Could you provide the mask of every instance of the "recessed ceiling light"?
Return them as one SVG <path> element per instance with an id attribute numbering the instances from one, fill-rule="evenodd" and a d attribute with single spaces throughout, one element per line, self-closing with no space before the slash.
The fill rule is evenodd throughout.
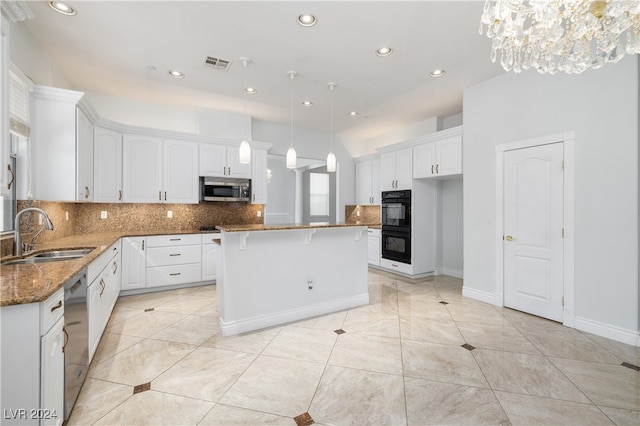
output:
<path id="1" fill-rule="evenodd" d="M 358 116 L 358 112 L 354 111 L 352 111 L 348 113 L 349 117 L 354 117 Z"/>
<path id="2" fill-rule="evenodd" d="M 313 104 L 313 102 L 308 100 L 306 100 L 302 102 L 302 105 L 308 107 L 308 106 L 312 106 Z"/>
<path id="3" fill-rule="evenodd" d="M 169 70 L 168 73 L 171 76 L 178 79 L 181 79 L 185 77 L 184 73 L 181 72 L 176 70 Z"/>
<path id="4" fill-rule="evenodd" d="M 392 52 L 393 51 L 392 48 L 388 47 L 382 47 L 376 50 L 376 55 L 382 57 L 389 56 Z"/>
<path id="5" fill-rule="evenodd" d="M 70 16 L 76 15 L 77 13 L 75 9 L 67 4 L 61 1 L 49 1 L 49 6 L 54 10 L 62 14 Z"/>
<path id="6" fill-rule="evenodd" d="M 297 21 L 299 25 L 306 27 L 310 27 L 316 24 L 317 20 L 315 16 L 311 14 L 307 13 L 299 15 Z"/>
<path id="7" fill-rule="evenodd" d="M 435 78 L 443 76 L 446 72 L 445 70 L 441 69 L 436 69 L 430 73 L 430 76 Z"/>
<path id="8" fill-rule="evenodd" d="M 253 94 L 257 93 L 257 89 L 256 89 L 252 87 L 248 87 L 243 90 L 248 94 Z"/>

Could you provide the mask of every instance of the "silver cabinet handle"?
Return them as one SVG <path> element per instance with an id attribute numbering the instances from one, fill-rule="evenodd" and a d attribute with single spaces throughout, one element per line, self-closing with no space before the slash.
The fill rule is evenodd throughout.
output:
<path id="1" fill-rule="evenodd" d="M 118 269 L 118 265 L 116 261 L 114 261 L 112 266 L 113 268 L 113 274 L 115 274 L 116 273 Z"/>
<path id="2" fill-rule="evenodd" d="M 440 167 L 438 166 L 440 165 L 436 164 L 436 174 L 439 174 L 438 168 Z"/>
<path id="3" fill-rule="evenodd" d="M 171 273 L 168 275 L 173 276 L 178 276 L 182 274 L 180 273 Z"/>
<path id="4" fill-rule="evenodd" d="M 174 253 L 169 255 L 170 257 L 179 256 L 182 254 L 180 253 Z"/>
<path id="5" fill-rule="evenodd" d="M 103 279 L 100 280 L 100 286 L 101 284 L 102 288 L 100 292 L 100 298 L 103 294 L 105 289 L 105 283 Z"/>
<path id="6" fill-rule="evenodd" d="M 171 238 L 170 241 L 181 241 L 181 238 Z"/>
<path id="7" fill-rule="evenodd" d="M 118 200 L 121 201 L 122 199 L 122 190 L 117 191 L 119 192 Z"/>
<path id="8" fill-rule="evenodd" d="M 85 186 L 85 199 L 88 199 L 90 195 L 90 191 L 88 186 Z"/>
<path id="9" fill-rule="evenodd" d="M 167 198 L 167 193 L 165 190 L 164 195 L 164 199 L 166 202 Z"/>
<path id="10" fill-rule="evenodd" d="M 434 174 L 434 166 L 432 163 L 431 168 L 431 174 Z"/>
<path id="11" fill-rule="evenodd" d="M 163 191 L 159 191 L 159 201 L 163 201 L 162 200 L 161 192 Z"/>
<path id="12" fill-rule="evenodd" d="M 142 251 L 144 251 L 145 247 L 145 240 L 142 240 L 142 249 L 141 247 Z"/>
<path id="13" fill-rule="evenodd" d="M 11 163 L 7 165 L 7 170 L 9 171 L 11 175 L 11 179 L 7 186 L 7 189 L 10 190 L 13 183 L 14 183 L 15 179 L 15 174 L 11 167 Z"/>

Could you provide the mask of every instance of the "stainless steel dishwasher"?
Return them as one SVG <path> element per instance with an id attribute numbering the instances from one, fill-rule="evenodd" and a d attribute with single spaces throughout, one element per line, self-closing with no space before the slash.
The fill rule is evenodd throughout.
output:
<path id="1" fill-rule="evenodd" d="M 65 408 L 64 419 L 67 420 L 74 405 L 87 373 L 89 361 L 88 344 L 87 286 L 86 270 L 83 270 L 64 285 L 64 328 L 67 339 L 64 348 L 65 370 Z"/>

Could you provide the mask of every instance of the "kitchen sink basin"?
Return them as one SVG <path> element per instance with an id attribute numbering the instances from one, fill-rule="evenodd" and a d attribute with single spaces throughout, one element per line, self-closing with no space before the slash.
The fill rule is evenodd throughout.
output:
<path id="1" fill-rule="evenodd" d="M 24 258 L 2 262 L 2 265 L 8 265 L 31 264 L 51 262 L 64 261 L 78 259 L 83 257 L 94 250 L 92 247 L 87 249 L 81 249 L 59 250 L 52 251 L 35 254 Z"/>
<path id="2" fill-rule="evenodd" d="M 82 257 L 87 254 L 93 251 L 93 248 L 86 249 L 82 249 L 60 250 L 52 251 L 40 253 L 30 257 L 37 258 L 55 258 L 62 257 L 77 256 Z"/>

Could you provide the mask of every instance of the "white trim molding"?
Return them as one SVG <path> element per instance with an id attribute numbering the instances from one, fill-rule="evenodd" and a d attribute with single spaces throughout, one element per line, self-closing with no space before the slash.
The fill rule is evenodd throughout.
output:
<path id="1" fill-rule="evenodd" d="M 636 331 L 621 328 L 589 319 L 579 317 L 575 317 L 575 329 L 580 330 L 627 344 L 635 346 L 640 346 L 640 335 Z"/>

